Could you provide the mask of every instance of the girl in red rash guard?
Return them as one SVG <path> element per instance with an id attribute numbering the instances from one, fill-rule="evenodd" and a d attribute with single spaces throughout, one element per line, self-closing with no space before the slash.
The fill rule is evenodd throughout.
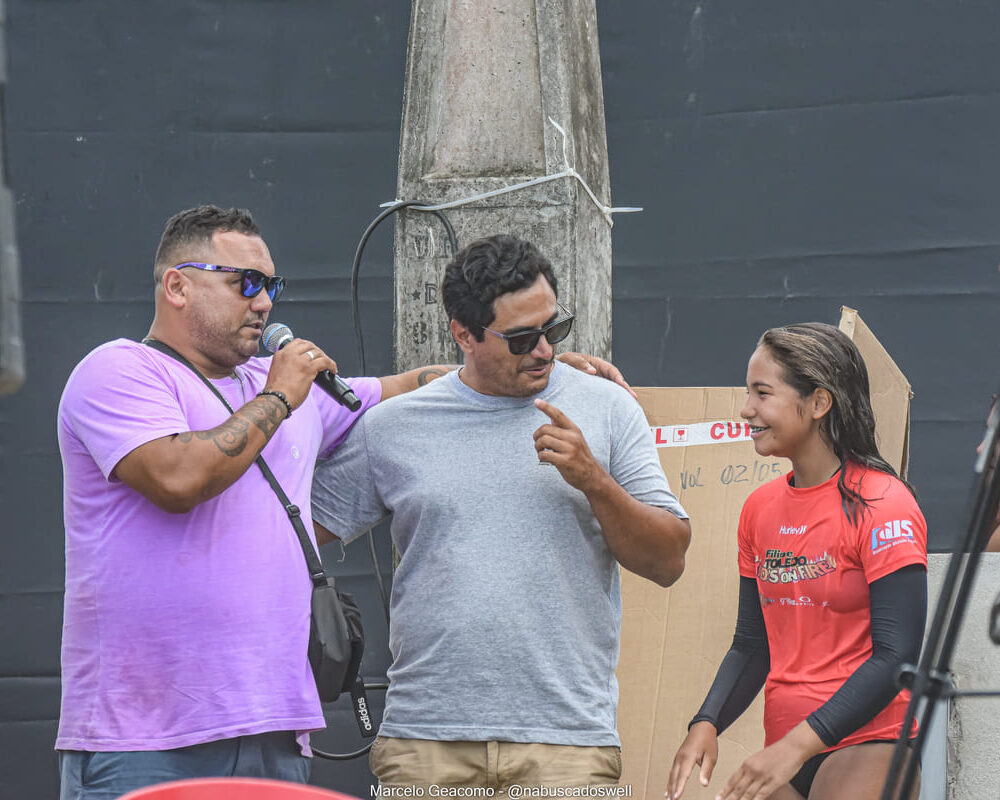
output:
<path id="1" fill-rule="evenodd" d="M 700 782 L 707 786 L 718 755 L 717 738 L 765 686 L 765 748 L 745 760 L 717 794 L 723 800 L 879 799 L 896 740 L 916 731 L 901 732 L 909 693 L 898 691 L 895 680 L 900 663 L 917 661 L 926 617 L 926 524 L 911 491 L 877 451 L 867 372 L 858 350 L 846 335 L 828 324 L 808 323 L 766 330 L 748 364 L 747 397 L 741 415 L 748 421 L 757 454 L 790 458 L 793 471 L 757 489 L 746 501 L 738 524 L 740 596 L 735 638 L 671 768 L 666 797 L 679 797 L 695 764 L 700 765 Z"/>

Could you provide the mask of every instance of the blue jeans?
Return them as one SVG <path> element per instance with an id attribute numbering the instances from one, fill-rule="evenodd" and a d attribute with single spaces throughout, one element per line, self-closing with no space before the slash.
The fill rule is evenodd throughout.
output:
<path id="1" fill-rule="evenodd" d="M 303 783 L 308 782 L 311 760 L 302 756 L 293 731 L 280 731 L 217 741 L 181 748 L 161 751 L 108 752 L 59 751 L 61 782 L 60 800 L 113 800 L 130 791 L 163 782 L 202 777 L 260 777 Z"/>

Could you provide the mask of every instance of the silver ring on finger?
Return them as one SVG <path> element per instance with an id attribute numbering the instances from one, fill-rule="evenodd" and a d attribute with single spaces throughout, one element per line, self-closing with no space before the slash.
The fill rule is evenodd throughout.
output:
<path id="1" fill-rule="evenodd" d="M 311 361 L 315 358 L 315 353 L 311 350 L 309 350 L 305 352 Z"/>

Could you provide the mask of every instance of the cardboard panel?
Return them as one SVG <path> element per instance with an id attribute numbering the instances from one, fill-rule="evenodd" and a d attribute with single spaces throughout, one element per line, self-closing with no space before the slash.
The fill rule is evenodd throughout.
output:
<path id="1" fill-rule="evenodd" d="M 638 388 L 639 398 L 658 443 L 661 463 L 673 489 L 692 518 L 693 535 L 684 575 L 676 585 L 668 590 L 623 570 L 623 645 L 618 672 L 620 686 L 619 727 L 623 748 L 623 783 L 632 785 L 633 797 L 650 798 L 663 796 L 673 756 L 687 733 L 687 725 L 699 707 L 733 638 L 739 585 L 736 533 L 741 506 L 752 490 L 791 468 L 786 460 L 758 457 L 739 413 L 746 395 L 743 388 Z M 742 760 L 763 746 L 762 695 L 741 719 L 720 737 L 720 757 L 710 790 L 701 789 L 696 775 L 685 792 L 684 798 L 711 798 Z"/>
<path id="2" fill-rule="evenodd" d="M 840 329 L 848 335 L 859 349 L 869 371 L 870 395 L 876 422 L 876 439 L 881 455 L 905 478 L 909 457 L 909 410 L 913 392 L 907 379 L 855 309 L 843 306 L 841 310 Z"/>

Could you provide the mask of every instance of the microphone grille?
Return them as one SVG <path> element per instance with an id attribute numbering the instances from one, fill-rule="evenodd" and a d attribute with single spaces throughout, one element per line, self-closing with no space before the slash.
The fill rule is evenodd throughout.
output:
<path id="1" fill-rule="evenodd" d="M 273 354 L 277 353 L 280 348 L 294 337 L 291 330 L 287 325 L 280 323 L 273 323 L 265 327 L 262 336 L 262 344 L 265 350 Z"/>

